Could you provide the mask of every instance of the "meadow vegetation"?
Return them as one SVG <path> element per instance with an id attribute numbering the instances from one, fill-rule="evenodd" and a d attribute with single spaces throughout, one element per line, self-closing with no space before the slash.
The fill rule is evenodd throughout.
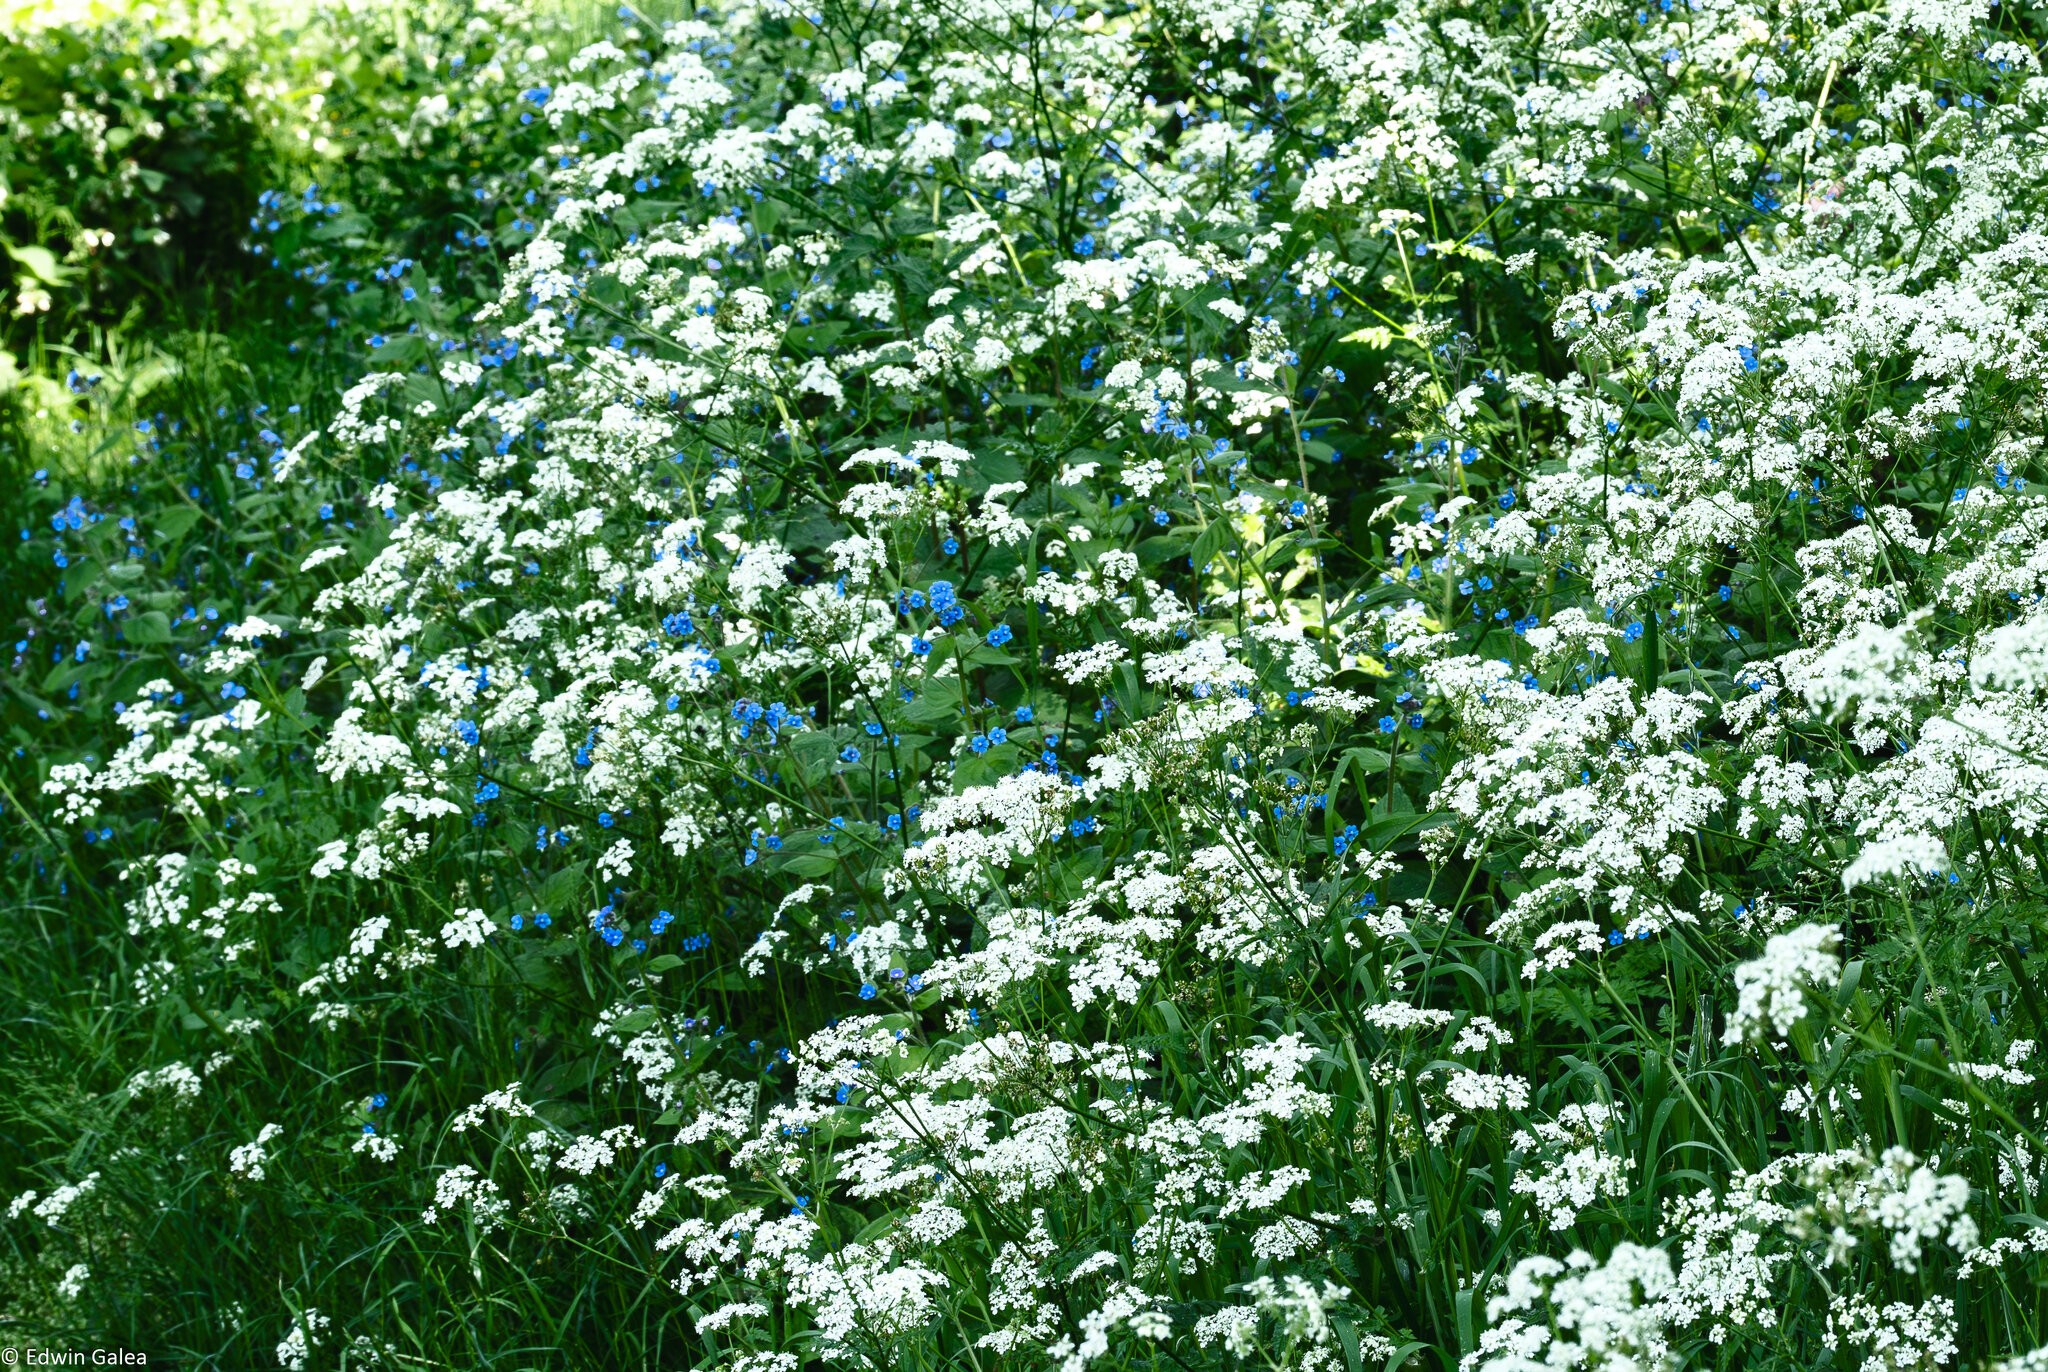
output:
<path id="1" fill-rule="evenodd" d="M 2048 1369 L 2043 843 L 2048 797 L 2048 100 L 2032 8 L 1980 0 L 830 0 L 638 8 L 170 0 L 0 12 L 0 481 L 7 492 L 0 723 L 0 1344 L 143 1349 L 155 1365 L 211 1367 L 1303 1370 Z"/>

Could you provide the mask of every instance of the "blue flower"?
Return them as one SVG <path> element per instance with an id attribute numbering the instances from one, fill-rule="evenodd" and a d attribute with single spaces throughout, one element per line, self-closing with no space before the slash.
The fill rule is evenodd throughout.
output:
<path id="1" fill-rule="evenodd" d="M 1011 641 L 1014 633 L 1008 624 L 998 624 L 987 633 L 987 640 L 990 645 L 999 647 Z"/>

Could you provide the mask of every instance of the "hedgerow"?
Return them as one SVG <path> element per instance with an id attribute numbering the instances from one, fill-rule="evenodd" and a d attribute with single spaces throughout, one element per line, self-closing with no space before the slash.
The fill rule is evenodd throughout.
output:
<path id="1" fill-rule="evenodd" d="M 2048 759 L 2048 506 L 2039 493 L 2048 333 L 2048 104 L 2030 12 L 1986 3 L 1111 3 L 909 0 L 564 17 L 449 0 L 213 35 L 251 75 L 219 117 L 247 139 L 202 161 L 211 185 L 266 178 L 228 242 L 180 240 L 138 186 L 128 211 L 212 268 L 129 321 L 160 361 L 140 389 L 97 323 L 136 294 L 86 240 L 92 199 L 32 230 L 105 276 L 59 344 L 41 323 L 9 421 L 21 531 L 8 562 L 6 1019 L 1 1308 L 21 1342 L 121 1341 L 197 1365 L 1006 1368 L 2034 1368 L 2046 1360 L 2039 926 Z M 24 317 L 53 312 L 29 230 L 13 220 Z M 155 42 L 148 18 L 66 41 Z"/>

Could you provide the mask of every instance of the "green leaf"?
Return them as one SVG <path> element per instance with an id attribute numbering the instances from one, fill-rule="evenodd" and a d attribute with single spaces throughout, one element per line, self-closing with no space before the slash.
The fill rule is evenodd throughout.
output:
<path id="1" fill-rule="evenodd" d="M 1339 341 L 1346 343 L 1358 344 L 1380 350 L 1391 348 L 1396 336 L 1392 329 L 1382 325 L 1374 325 L 1356 330 L 1343 336 Z"/>
<path id="2" fill-rule="evenodd" d="M 559 870 L 548 877 L 541 887 L 538 899 L 542 909 L 551 911 L 560 910 L 567 912 L 583 898 L 587 884 L 582 863 L 577 863 Z"/>
<path id="3" fill-rule="evenodd" d="M 1853 1002 L 1861 981 L 1865 966 L 1864 960 L 1851 960 L 1845 967 L 1838 986 L 1835 999 L 1838 1006 L 1845 1009 Z"/>
<path id="4" fill-rule="evenodd" d="M 1136 550 L 1141 566 L 1156 567 L 1189 554 L 1190 546 L 1184 538 L 1161 535 L 1140 540 Z"/>
<path id="5" fill-rule="evenodd" d="M 139 645 L 151 645 L 171 642 L 172 635 L 169 617 L 161 610 L 151 610 L 132 616 L 122 624 L 123 637 L 129 643 Z"/>
<path id="6" fill-rule="evenodd" d="M 201 511 L 196 507 L 189 505 L 174 506 L 155 516 L 151 520 L 157 532 L 167 538 L 176 539 L 188 532 L 201 518 Z"/>
<path id="7" fill-rule="evenodd" d="M 1967 1124 L 1967 1119 L 1954 1113 L 1943 1102 L 1920 1088 L 1901 1082 L 1898 1088 L 1901 1097 L 1923 1107 L 1940 1119 L 1952 1124 L 1961 1125 Z"/>
<path id="8" fill-rule="evenodd" d="M 17 245 L 0 239 L 0 244 L 30 275 L 46 285 L 55 286 L 64 284 L 72 274 L 71 270 L 60 265 L 54 253 L 38 245 Z"/>
<path id="9" fill-rule="evenodd" d="M 988 761 L 985 756 L 979 756 L 969 753 L 962 756 L 957 763 L 953 778 L 953 789 L 955 794 L 960 794 L 976 787 L 992 785 L 1001 775 Z"/>
<path id="10" fill-rule="evenodd" d="M 1189 556 L 1194 569 L 1201 570 L 1226 546 L 1230 536 L 1228 521 L 1223 519 L 1213 519 L 1197 539 Z"/>
<path id="11" fill-rule="evenodd" d="M 656 1013 L 652 1008 L 642 1007 L 631 1011 L 614 1021 L 612 1027 L 616 1032 L 626 1035 L 636 1034 L 652 1026 L 656 1021 Z"/>

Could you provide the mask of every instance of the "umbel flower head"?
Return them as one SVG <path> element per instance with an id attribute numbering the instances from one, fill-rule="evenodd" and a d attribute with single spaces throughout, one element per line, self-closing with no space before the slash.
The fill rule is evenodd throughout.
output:
<path id="1" fill-rule="evenodd" d="M 1843 966 L 1836 951 L 1840 943 L 1840 932 L 1832 926 L 1807 924 L 1769 938 L 1761 957 L 1738 965 L 1733 972 L 1739 997 L 1725 1028 L 1723 1040 L 1730 1045 L 1765 1037 L 1766 1033 L 1781 1042 L 1809 1014 L 1809 998 L 1817 991 L 1826 991 L 1839 977 Z"/>

